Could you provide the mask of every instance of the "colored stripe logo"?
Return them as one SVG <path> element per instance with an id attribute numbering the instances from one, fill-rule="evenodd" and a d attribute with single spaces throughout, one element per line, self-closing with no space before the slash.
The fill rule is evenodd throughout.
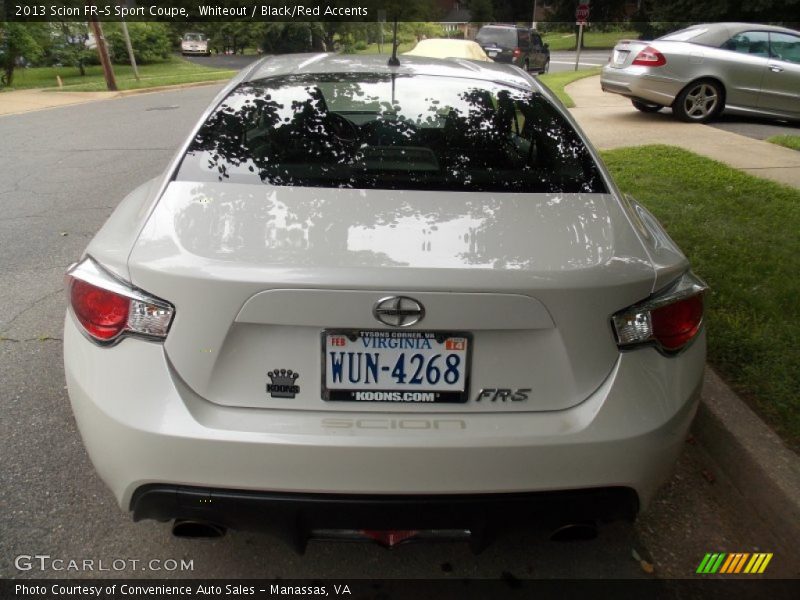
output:
<path id="1" fill-rule="evenodd" d="M 773 553 L 707 553 L 696 570 L 697 574 L 760 574 L 765 572 L 767 566 L 773 557 Z"/>

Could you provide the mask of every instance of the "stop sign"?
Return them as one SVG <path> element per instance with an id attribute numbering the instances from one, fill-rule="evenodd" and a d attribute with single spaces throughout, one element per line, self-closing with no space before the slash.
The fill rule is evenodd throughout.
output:
<path id="1" fill-rule="evenodd" d="M 585 23 L 588 19 L 589 15 L 589 4 L 581 4 L 577 6 L 576 15 L 576 21 Z"/>

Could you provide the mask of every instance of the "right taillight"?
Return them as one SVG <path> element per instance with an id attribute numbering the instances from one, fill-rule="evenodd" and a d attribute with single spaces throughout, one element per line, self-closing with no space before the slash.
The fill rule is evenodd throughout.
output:
<path id="1" fill-rule="evenodd" d="M 520 56 L 521 54 L 521 48 L 517 47 L 515 48 L 514 48 L 512 53 L 514 58 L 516 58 Z"/>
<path id="2" fill-rule="evenodd" d="M 703 296 L 707 286 L 703 281 L 689 271 L 667 288 L 644 301 L 627 308 L 613 315 L 612 322 L 618 345 L 624 349 L 640 345 L 654 345 L 664 353 L 676 353 L 686 347 L 699 333 L 703 317 Z"/>
<path id="3" fill-rule="evenodd" d="M 637 54 L 632 63 L 634 65 L 657 67 L 665 65 L 667 61 L 663 54 L 651 46 L 647 46 Z"/>
<path id="4" fill-rule="evenodd" d="M 162 340 L 166 337 L 174 315 L 174 307 L 166 301 L 154 297 L 113 276 L 100 266 L 92 258 L 88 257 L 70 268 L 67 273 L 68 297 L 73 314 L 88 338 L 101 345 L 111 345 L 127 335 L 134 335 L 153 340 Z"/>

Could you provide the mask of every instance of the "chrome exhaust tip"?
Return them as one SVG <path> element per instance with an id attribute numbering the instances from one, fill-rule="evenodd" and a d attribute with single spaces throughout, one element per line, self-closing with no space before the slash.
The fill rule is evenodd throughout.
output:
<path id="1" fill-rule="evenodd" d="M 568 523 L 561 526 L 554 530 L 550 536 L 550 541 L 565 542 L 587 541 L 595 539 L 598 535 L 598 529 L 596 523 L 589 521 L 585 522 Z"/>
<path id="2" fill-rule="evenodd" d="M 172 535 L 181 538 L 207 539 L 224 537 L 227 528 L 217 524 L 201 521 L 176 519 L 173 523 L 172 528 Z"/>

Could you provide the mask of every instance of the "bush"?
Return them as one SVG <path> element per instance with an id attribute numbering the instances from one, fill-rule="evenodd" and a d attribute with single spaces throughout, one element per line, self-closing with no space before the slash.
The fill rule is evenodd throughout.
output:
<path id="1" fill-rule="evenodd" d="M 128 27 L 135 58 L 137 63 L 144 64 L 162 61 L 169 58 L 172 46 L 170 36 L 170 30 L 166 24 L 155 22 L 128 22 Z M 128 56 L 124 38 L 120 25 L 116 23 L 104 23 L 104 30 L 113 62 L 122 64 L 128 62 Z"/>

